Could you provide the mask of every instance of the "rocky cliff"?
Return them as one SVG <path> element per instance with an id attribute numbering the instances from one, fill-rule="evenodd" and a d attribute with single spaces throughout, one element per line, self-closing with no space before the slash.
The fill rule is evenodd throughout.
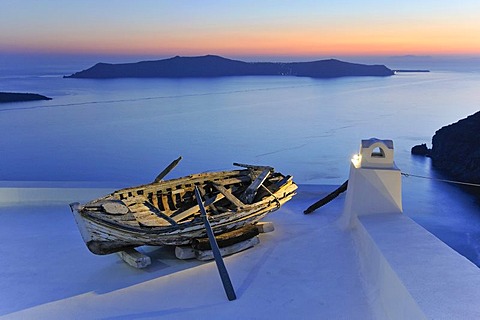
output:
<path id="1" fill-rule="evenodd" d="M 436 132 L 432 140 L 432 148 L 428 154 L 432 159 L 432 164 L 455 179 L 461 181 L 475 183 L 480 183 L 480 111 L 472 115 L 453 124 L 443 127 Z"/>

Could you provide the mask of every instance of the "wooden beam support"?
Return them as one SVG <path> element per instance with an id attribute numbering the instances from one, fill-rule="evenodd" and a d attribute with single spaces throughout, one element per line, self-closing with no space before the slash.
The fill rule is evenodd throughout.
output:
<path id="1" fill-rule="evenodd" d="M 255 224 L 260 234 L 261 233 L 266 233 L 273 232 L 274 230 L 274 226 L 272 222 L 259 222 Z"/>
<path id="2" fill-rule="evenodd" d="M 258 190 L 265 180 L 266 180 L 270 173 L 270 169 L 266 168 L 260 173 L 244 192 L 243 197 L 244 198 L 246 203 L 250 204 L 253 203 L 255 196 L 256 195 Z"/>
<path id="3" fill-rule="evenodd" d="M 234 244 L 230 246 L 221 248 L 219 249 L 222 256 L 226 256 L 248 249 L 260 243 L 259 238 L 260 237 L 256 236 L 251 238 Z M 205 261 L 214 259 L 213 250 L 194 250 L 195 257 L 199 260 Z"/>
<path id="4" fill-rule="evenodd" d="M 230 190 L 227 189 L 222 185 L 216 183 L 212 183 L 213 186 L 221 193 L 236 207 L 240 207 L 244 206 L 244 203 L 240 201 L 237 197 L 232 194 Z"/>
<path id="5" fill-rule="evenodd" d="M 151 264 L 151 258 L 143 254 L 132 248 L 133 249 L 128 249 L 124 251 L 121 251 L 117 253 L 121 259 L 129 265 L 135 268 L 144 268 Z"/>

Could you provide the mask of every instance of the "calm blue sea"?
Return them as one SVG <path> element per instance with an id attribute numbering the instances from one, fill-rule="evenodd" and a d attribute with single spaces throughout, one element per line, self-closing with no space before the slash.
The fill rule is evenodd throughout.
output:
<path id="1" fill-rule="evenodd" d="M 480 72 L 433 70 L 429 73 L 402 73 L 386 78 L 365 77 L 361 78 L 319 79 L 288 77 L 230 77 L 211 79 L 126 79 L 104 80 L 63 79 L 62 75 L 70 74 L 81 69 L 63 65 L 57 67 L 54 62 L 48 66 L 25 68 L 5 68 L 0 71 L 0 91 L 33 92 L 52 97 L 52 101 L 0 104 L 0 181 L 84 181 L 105 182 L 128 185 L 150 182 L 171 161 L 181 155 L 184 159 L 170 177 L 205 171 L 231 169 L 233 162 L 270 165 L 284 173 L 293 174 L 296 183 L 338 185 L 347 180 L 351 156 L 358 151 L 361 139 L 374 137 L 394 140 L 396 163 L 403 172 L 432 177 L 442 177 L 430 167 L 429 159 L 412 157 L 409 150 L 414 144 L 428 143 L 437 129 L 472 114 L 480 109 Z M 480 209 L 475 199 L 453 185 L 413 177 L 403 179 L 404 209 L 410 216 L 459 252 L 480 266 Z M 316 214 L 329 214 L 325 208 Z"/>

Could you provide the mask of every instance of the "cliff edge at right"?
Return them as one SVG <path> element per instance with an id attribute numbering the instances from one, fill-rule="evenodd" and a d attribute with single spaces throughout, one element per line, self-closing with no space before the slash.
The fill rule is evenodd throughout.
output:
<path id="1" fill-rule="evenodd" d="M 457 181 L 473 184 L 480 184 L 480 111 L 454 123 L 443 127 L 436 131 L 432 139 L 432 148 L 428 149 L 425 144 L 414 146 L 412 149 L 412 154 L 423 155 L 431 157 L 433 166 L 451 178 Z M 476 195 L 480 195 L 480 190 L 475 190 Z"/>

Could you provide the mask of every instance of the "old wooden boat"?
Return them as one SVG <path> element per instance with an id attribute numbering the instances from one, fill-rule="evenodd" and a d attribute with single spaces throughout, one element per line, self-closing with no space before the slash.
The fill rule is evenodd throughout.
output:
<path id="1" fill-rule="evenodd" d="M 112 253 L 143 245 L 187 245 L 192 243 L 195 239 L 205 237 L 206 233 L 200 214 L 200 209 L 195 197 L 195 185 L 201 192 L 211 226 L 215 234 L 222 234 L 257 222 L 269 213 L 278 209 L 295 195 L 297 187 L 290 176 L 281 174 L 270 167 L 234 164 L 243 168 L 238 170 L 202 173 L 169 180 L 162 180 L 163 176 L 182 158 L 179 158 L 158 176 L 153 183 L 122 189 L 84 204 L 74 203 L 70 205 L 83 239 L 91 252 L 100 255 Z"/>

